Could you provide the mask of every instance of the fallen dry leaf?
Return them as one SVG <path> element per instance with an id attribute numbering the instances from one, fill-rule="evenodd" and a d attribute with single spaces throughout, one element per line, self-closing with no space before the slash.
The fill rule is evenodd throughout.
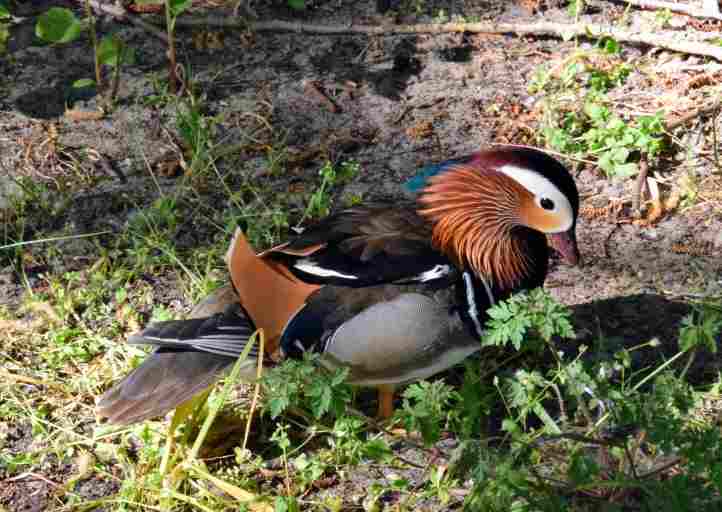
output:
<path id="1" fill-rule="evenodd" d="M 203 477 L 221 490 L 234 498 L 238 501 L 246 505 L 247 509 L 253 512 L 273 512 L 274 508 L 267 503 L 260 502 L 258 496 L 237 486 L 223 480 L 214 476 L 208 472 L 195 467 L 193 469 L 199 473 Z"/>
<path id="2" fill-rule="evenodd" d="M 664 211 L 670 211 L 674 210 L 679 206 L 681 195 L 679 188 L 674 188 L 671 193 L 664 203 Z"/>
<path id="3" fill-rule="evenodd" d="M 198 50 L 219 50 L 224 48 L 224 33 L 217 31 L 208 31 L 204 30 L 194 33 L 193 38 L 192 37 L 194 47 Z"/>
<path id="4" fill-rule="evenodd" d="M 648 212 L 646 220 L 647 220 L 648 224 L 654 224 L 660 220 L 664 213 L 664 208 L 661 199 L 656 199 L 652 201 L 652 205 Z"/>
<path id="5" fill-rule="evenodd" d="M 104 118 L 106 114 L 103 110 L 86 110 L 70 109 L 66 109 L 65 114 L 64 114 L 66 118 L 76 121 L 91 121 L 100 120 Z"/>
<path id="6" fill-rule="evenodd" d="M 432 122 L 428 121 L 421 121 L 415 125 L 406 129 L 405 132 L 407 136 L 413 139 L 418 140 L 430 137 L 433 133 L 433 126 Z"/>

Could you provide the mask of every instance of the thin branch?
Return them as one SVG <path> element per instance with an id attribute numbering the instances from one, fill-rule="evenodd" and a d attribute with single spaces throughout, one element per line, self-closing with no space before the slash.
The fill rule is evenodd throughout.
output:
<path id="1" fill-rule="evenodd" d="M 714 112 L 722 108 L 722 98 L 719 98 L 706 104 L 699 108 L 692 111 L 673 121 L 667 122 L 664 127 L 667 132 L 670 132 L 675 129 L 686 124 L 691 121 L 699 117 L 701 117 Z"/>
<path id="2" fill-rule="evenodd" d="M 51 480 L 40 474 L 32 472 L 26 472 L 21 474 L 14 477 L 8 478 L 1 482 L 12 482 L 21 480 L 29 478 L 40 480 L 56 488 L 62 487 L 61 485 Z"/>
<path id="3" fill-rule="evenodd" d="M 98 0 L 88 0 L 89 5 L 96 9 L 119 19 L 125 20 L 134 25 L 143 29 L 168 44 L 168 39 L 166 34 L 155 26 L 130 13 L 121 7 L 114 4 L 110 4 L 102 3 Z"/>
<path id="4" fill-rule="evenodd" d="M 635 465 L 633 456 L 626 442 L 624 445 L 625 454 L 628 460 L 629 465 L 633 475 L 636 480 L 639 480 L 639 476 Z"/>
<path id="5" fill-rule="evenodd" d="M 98 91 L 102 91 L 101 63 L 100 62 L 98 50 L 98 41 L 96 27 L 96 23 L 97 21 L 93 15 L 90 2 L 87 0 L 85 2 L 86 14 L 89 21 L 89 30 L 94 52 L 94 61 L 96 81 L 96 86 Z"/>
<path id="6" fill-rule="evenodd" d="M 574 432 L 563 432 L 558 434 L 545 435 L 533 441 L 531 444 L 535 446 L 540 446 L 547 443 L 563 439 L 566 439 L 574 441 L 598 446 L 615 447 L 622 445 L 618 440 L 608 439 L 598 439 Z"/>
<path id="7" fill-rule="evenodd" d="M 171 9 L 170 0 L 165 0 L 164 5 L 166 21 L 166 27 L 168 46 L 167 54 L 169 62 L 169 79 L 168 83 L 169 89 L 172 94 L 178 93 L 178 87 L 179 81 L 177 71 L 175 37 L 175 21 L 177 20 L 177 16 L 172 16 Z"/>
<path id="8" fill-rule="evenodd" d="M 646 156 L 643 155 L 639 165 L 639 173 L 636 182 L 632 200 L 632 213 L 637 218 L 641 218 L 641 212 L 642 198 L 646 195 L 647 187 L 648 163 Z"/>
<path id="9" fill-rule="evenodd" d="M 185 26 L 216 26 L 230 28 L 246 28 L 260 32 L 290 32 L 326 35 L 345 35 L 354 34 L 377 35 L 466 33 L 509 34 L 540 36 L 549 36 L 567 39 L 571 37 L 585 37 L 596 39 L 611 37 L 620 42 L 657 47 L 682 53 L 709 57 L 722 62 L 722 47 L 716 45 L 688 39 L 684 40 L 649 32 L 641 33 L 622 30 L 615 27 L 581 23 L 569 24 L 548 22 L 526 23 L 467 23 L 382 25 L 377 26 L 346 24 L 317 24 L 277 20 L 249 23 L 244 20 L 215 16 L 197 18 L 179 18 L 175 23 Z M 162 24 L 164 20 L 155 16 L 151 21 Z"/>
<path id="10" fill-rule="evenodd" d="M 676 457 L 668 462 L 650 471 L 639 476 L 639 479 L 646 479 L 656 475 L 681 463 L 684 460 L 680 457 Z"/>
<path id="11" fill-rule="evenodd" d="M 620 0 L 620 3 L 623 3 L 644 9 L 661 10 L 667 10 L 683 14 L 698 18 L 709 18 L 722 20 L 722 15 L 720 12 L 715 0 L 714 5 L 708 1 L 708 8 L 688 4 L 684 4 L 662 0 Z"/>

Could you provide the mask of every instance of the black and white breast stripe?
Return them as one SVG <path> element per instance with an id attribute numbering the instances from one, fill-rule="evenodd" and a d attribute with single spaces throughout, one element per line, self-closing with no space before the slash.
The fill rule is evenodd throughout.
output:
<path id="1" fill-rule="evenodd" d="M 473 323 L 477 335 L 481 338 L 484 336 L 484 331 L 482 328 L 479 318 L 479 313 L 476 298 L 474 284 L 470 273 L 467 271 L 463 273 L 463 278 L 468 308 L 467 313 Z M 483 276 L 478 276 L 485 290 L 490 307 L 494 305 L 495 301 L 489 285 Z"/>

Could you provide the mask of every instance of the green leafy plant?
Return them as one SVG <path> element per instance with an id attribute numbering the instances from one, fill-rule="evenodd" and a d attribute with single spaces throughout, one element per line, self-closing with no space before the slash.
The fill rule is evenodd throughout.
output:
<path id="1" fill-rule="evenodd" d="M 320 186 L 314 191 L 309 200 L 303 219 L 308 218 L 321 218 L 325 216 L 330 212 L 331 204 L 331 198 L 329 194 L 329 190 L 338 184 L 348 180 L 358 173 L 359 165 L 355 162 L 342 162 L 338 168 L 334 167 L 329 161 L 319 170 L 319 174 L 322 178 Z"/>
<path id="2" fill-rule="evenodd" d="M 615 352 L 614 360 L 581 357 L 587 352 L 585 346 L 570 360 L 560 351 L 552 348 L 554 366 L 548 369 L 516 369 L 512 376 L 499 376 L 495 382 L 509 414 L 501 426 L 512 441 L 503 449 L 489 447 L 475 452 L 476 461 L 470 474 L 475 483 L 465 505 L 471 510 L 505 510 L 519 503 L 534 503 L 534 510 L 566 510 L 570 502 L 581 508 L 588 489 L 598 498 L 608 499 L 625 489 L 641 493 L 641 500 L 660 510 L 714 510 L 719 497 L 721 440 L 716 427 L 696 416 L 701 394 L 684 380 L 692 358 L 679 370 L 672 369 L 673 362 L 703 346 L 712 350 L 722 329 L 722 310 L 717 301 L 701 303 L 681 322 L 679 336 L 680 352 L 657 367 L 631 373 L 631 351 L 659 346 L 655 340 Z M 571 333 L 563 309 L 549 303 L 532 312 L 540 299 L 527 303 L 525 297 L 514 297 L 494 307 L 494 315 L 487 325 L 495 341 L 515 345 L 522 335 L 525 346 L 534 333 L 566 337 Z M 652 458 L 671 453 L 678 455 L 672 462 L 681 466 L 674 476 L 660 478 L 657 471 L 641 471 L 647 457 L 638 451 L 643 444 Z M 546 472 L 551 458 L 558 469 L 552 475 Z M 585 425 L 586 436 L 579 433 L 578 425 Z M 645 432 L 634 440 L 632 432 Z"/>
<path id="3" fill-rule="evenodd" d="M 696 305 L 691 313 L 684 317 L 680 329 L 679 344 L 681 350 L 690 350 L 699 347 L 705 348 L 713 353 L 717 353 L 717 340 L 722 330 L 722 310 L 717 305 L 702 303 Z"/>
<path id="4" fill-rule="evenodd" d="M 163 5 L 165 19 L 168 49 L 167 53 L 168 59 L 168 88 L 170 93 L 174 94 L 180 91 L 184 82 L 178 67 L 175 37 L 175 28 L 178 17 L 192 6 L 192 0 L 139 0 L 135 3 L 139 5 Z"/>
<path id="5" fill-rule="evenodd" d="M 655 14 L 655 22 L 660 29 L 664 28 L 668 26 L 673 16 L 672 11 L 668 8 L 665 9 L 657 10 Z"/>
<path id="6" fill-rule="evenodd" d="M 545 93 L 542 102 L 542 133 L 546 143 L 553 149 L 580 159 L 595 159 L 601 170 L 609 177 L 629 177 L 638 173 L 638 161 L 642 156 L 649 159 L 657 157 L 664 149 L 664 120 L 663 111 L 651 116 L 641 116 L 627 120 L 612 110 L 606 95 L 609 91 L 623 84 L 632 69 L 627 64 L 616 60 L 621 48 L 614 38 L 604 38 L 599 41 L 596 50 L 573 54 L 560 68 L 541 67 L 536 71 L 529 89 L 534 93 Z"/>
<path id="7" fill-rule="evenodd" d="M 176 55 L 175 38 L 174 39 L 176 19 L 192 5 L 192 0 L 164 0 L 165 7 L 166 27 L 168 38 L 169 83 L 169 89 L 171 93 L 175 93 L 179 90 L 180 84 L 180 79 L 178 73 L 178 67 Z"/>
<path id="8" fill-rule="evenodd" d="M 11 18 L 10 10 L 9 9 L 6 0 L 0 0 L 0 20 L 8 19 Z"/>
<path id="9" fill-rule="evenodd" d="M 397 414 L 403 421 L 407 429 L 417 431 L 421 433 L 425 443 L 432 444 L 439 440 L 442 428 L 451 420 L 455 420 L 452 405 L 459 401 L 459 395 L 452 387 L 440 380 L 431 382 L 423 381 L 409 385 L 403 392 L 403 408 Z"/>
<path id="10" fill-rule="evenodd" d="M 113 69 L 113 80 L 109 92 L 109 100 L 114 101 L 117 95 L 120 77 L 121 66 L 125 64 L 133 64 L 135 60 L 135 51 L 129 47 L 116 35 L 109 35 L 98 41 L 95 29 L 95 20 L 90 6 L 86 1 L 86 9 L 88 20 L 87 26 L 89 31 L 94 54 L 95 70 L 95 80 L 87 79 L 81 79 L 74 82 L 72 87 L 83 88 L 95 85 L 100 90 L 105 88 L 102 78 L 102 65 L 108 66 Z M 54 44 L 66 44 L 77 40 L 81 35 L 83 28 L 83 24 L 70 9 L 57 7 L 53 7 L 39 16 L 36 26 L 36 34 L 39 39 Z"/>
<path id="11" fill-rule="evenodd" d="M 116 35 L 109 35 L 100 40 L 96 48 L 96 57 L 100 64 L 107 66 L 113 70 L 113 77 L 110 93 L 110 97 L 113 101 L 117 96 L 120 79 L 120 73 L 123 65 L 133 65 L 136 61 L 135 50 L 128 47 L 122 39 Z"/>
<path id="12" fill-rule="evenodd" d="M 422 15 L 427 9 L 427 4 L 426 0 L 405 0 L 400 3 L 399 10 L 400 12 L 405 13 L 414 14 L 418 16 Z"/>
<path id="13" fill-rule="evenodd" d="M 52 43 L 68 43 L 77 39 L 81 34 L 82 29 L 81 22 L 70 9 L 57 7 L 52 7 L 47 11 L 40 15 L 36 24 L 36 28 L 35 33 L 39 39 Z"/>
<path id="14" fill-rule="evenodd" d="M 569 15 L 576 18 L 577 17 L 584 13 L 586 6 L 585 0 L 571 0 L 568 5 L 567 8 Z"/>
<path id="15" fill-rule="evenodd" d="M 176 122 L 178 133 L 183 143 L 183 147 L 190 156 L 190 161 L 188 165 L 188 173 L 194 176 L 203 175 L 209 167 L 212 160 L 213 136 L 215 125 L 215 119 L 204 115 L 199 101 L 190 94 L 189 101 L 178 101 Z"/>
<path id="16" fill-rule="evenodd" d="M 663 115 L 660 111 L 654 116 L 640 116 L 634 124 L 625 123 L 622 119 L 610 113 L 606 107 L 591 102 L 585 109 L 585 113 L 588 117 L 591 127 L 581 136 L 588 152 L 597 157 L 598 165 L 609 176 L 619 176 L 623 177 L 635 175 L 638 171 L 638 164 L 629 161 L 633 151 L 637 151 L 651 158 L 656 156 L 662 151 Z"/>
<path id="17" fill-rule="evenodd" d="M 352 396 L 351 389 L 345 382 L 348 370 L 340 369 L 333 372 L 327 372 L 319 367 L 318 355 L 307 354 L 302 361 L 294 360 L 288 360 L 278 367 L 266 373 L 263 378 L 264 387 L 269 397 L 266 407 L 272 418 L 276 418 L 291 406 L 310 411 L 315 418 L 320 418 L 327 414 L 337 417 L 343 413 Z"/>
<path id="18" fill-rule="evenodd" d="M 442 24 L 449 22 L 450 18 L 446 11 L 443 9 L 439 9 L 436 14 L 433 18 L 433 22 L 435 23 Z"/>
<path id="19" fill-rule="evenodd" d="M 511 343 L 515 349 L 520 350 L 526 335 L 532 329 L 538 333 L 543 341 L 549 342 L 554 335 L 566 338 L 573 338 L 574 332 L 569 317 L 569 310 L 559 303 L 547 292 L 540 288 L 528 292 L 516 294 L 505 301 L 498 302 L 488 310 L 489 320 L 486 325 L 489 331 L 487 335 L 482 340 L 482 345 L 491 345 L 502 346 Z"/>
<path id="20" fill-rule="evenodd" d="M 332 460 L 335 465 L 348 464 L 359 464 L 365 458 L 387 463 L 393 458 L 393 453 L 387 442 L 380 435 L 365 437 L 366 424 L 361 418 L 346 415 L 338 417 L 335 421 L 328 440 L 328 444 L 332 455 Z"/>

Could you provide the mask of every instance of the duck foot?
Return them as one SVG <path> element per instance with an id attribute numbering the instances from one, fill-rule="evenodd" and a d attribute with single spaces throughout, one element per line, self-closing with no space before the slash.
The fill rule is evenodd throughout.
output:
<path id="1" fill-rule="evenodd" d="M 394 410 L 393 399 L 394 401 L 394 386 L 383 385 L 378 387 L 378 404 L 377 419 L 382 420 L 388 420 L 393 416 Z"/>

